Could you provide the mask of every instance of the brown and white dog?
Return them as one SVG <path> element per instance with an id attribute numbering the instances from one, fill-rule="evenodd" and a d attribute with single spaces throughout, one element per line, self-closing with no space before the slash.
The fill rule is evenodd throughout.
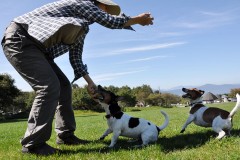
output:
<path id="1" fill-rule="evenodd" d="M 144 146 L 150 143 L 155 142 L 157 141 L 158 137 L 160 131 L 167 127 L 169 120 L 168 116 L 165 112 L 161 111 L 165 118 L 165 123 L 161 126 L 157 126 L 154 124 L 144 119 L 140 118 L 135 118 L 128 115 L 122 112 L 120 106 L 118 105 L 118 101 L 122 99 L 123 97 L 118 96 L 111 92 L 106 90 L 99 85 L 95 95 L 94 98 L 98 100 L 98 101 L 104 109 L 106 113 L 107 122 L 109 127 L 100 138 L 102 141 L 108 134 L 113 133 L 113 134 L 109 148 L 113 148 L 117 141 L 119 136 L 123 136 L 140 140 L 142 140 L 142 145 L 139 146 Z"/>
<path id="2" fill-rule="evenodd" d="M 212 129 L 219 135 L 215 138 L 219 139 L 223 138 L 226 135 L 225 130 L 230 136 L 230 132 L 232 128 L 232 119 L 237 110 L 239 109 L 240 105 L 240 95 L 238 94 L 236 95 L 237 99 L 237 102 L 235 106 L 230 113 L 227 111 L 218 108 L 210 107 L 206 107 L 206 106 L 202 104 L 202 98 L 201 98 L 204 93 L 204 91 L 196 89 L 197 88 L 190 89 L 182 88 L 182 91 L 186 93 L 181 97 L 185 98 L 189 98 L 190 99 L 191 107 L 189 116 L 182 128 L 181 133 L 183 133 L 188 125 L 192 122 L 199 126 L 206 127 L 212 127 Z"/>

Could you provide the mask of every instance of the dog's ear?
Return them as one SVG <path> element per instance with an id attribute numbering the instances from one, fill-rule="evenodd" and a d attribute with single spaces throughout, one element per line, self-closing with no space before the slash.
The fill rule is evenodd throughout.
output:
<path id="1" fill-rule="evenodd" d="M 122 96 L 117 96 L 116 100 L 119 101 L 123 101 L 125 98 Z"/>
<path id="2" fill-rule="evenodd" d="M 98 90 L 102 90 L 104 88 L 100 85 L 97 86 Z"/>
<path id="3" fill-rule="evenodd" d="M 182 88 L 183 93 L 184 92 L 187 92 L 187 88 Z"/>
<path id="4" fill-rule="evenodd" d="M 202 90 L 199 90 L 202 96 L 204 93 L 206 92 Z"/>

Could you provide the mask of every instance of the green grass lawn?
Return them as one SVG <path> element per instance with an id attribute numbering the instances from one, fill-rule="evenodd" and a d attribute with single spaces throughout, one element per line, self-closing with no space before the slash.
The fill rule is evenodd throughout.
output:
<path id="1" fill-rule="evenodd" d="M 64 151 L 62 154 L 54 155 L 46 157 L 38 157 L 34 155 L 24 155 L 20 152 L 21 148 L 19 141 L 25 132 L 27 124 L 26 120 L 18 120 L 6 122 L 0 122 L 0 159 L 6 160 L 31 159 L 62 159 L 66 160 L 87 159 L 96 160 L 103 159 L 140 160 L 144 159 L 148 160 L 152 159 L 183 160 L 209 159 L 213 160 L 240 159 L 240 111 L 235 115 L 233 120 L 234 124 L 231 137 L 227 137 L 221 140 L 215 140 L 216 133 L 213 132 L 211 128 L 203 128 L 190 124 L 183 135 L 180 132 L 182 126 L 187 119 L 189 108 L 169 108 L 152 107 L 148 108 L 142 108 L 138 110 L 133 110 L 127 109 L 130 115 L 147 119 L 158 125 L 163 123 L 164 119 L 160 112 L 160 109 L 168 113 L 170 120 L 169 126 L 164 130 L 160 132 L 159 139 L 156 143 L 143 148 L 133 148 L 138 143 L 128 143 L 128 138 L 120 137 L 115 149 L 108 149 L 107 147 L 110 143 L 110 139 L 112 135 L 110 135 L 103 141 L 97 141 L 107 127 L 107 124 L 104 118 L 104 113 L 84 112 L 77 111 L 75 114 L 77 125 L 76 135 L 81 138 L 91 140 L 92 142 L 86 145 L 72 146 L 64 146 L 66 145 L 57 146 L 55 142 L 56 138 L 56 135 L 53 128 L 52 138 L 47 143 Z M 229 111 L 234 107 L 235 103 L 225 103 L 223 104 L 216 104 L 213 106 L 223 108 Z"/>

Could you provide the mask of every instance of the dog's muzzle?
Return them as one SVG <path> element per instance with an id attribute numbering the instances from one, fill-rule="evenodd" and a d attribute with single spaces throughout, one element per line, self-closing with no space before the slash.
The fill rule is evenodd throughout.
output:
<path id="1" fill-rule="evenodd" d="M 100 101 L 101 102 L 103 102 L 105 97 L 104 96 L 103 94 L 97 93 L 96 97 L 95 95 L 94 98 L 95 99 L 96 99 Z"/>
<path id="2" fill-rule="evenodd" d="M 181 98 L 189 98 L 193 97 L 189 94 L 185 94 L 181 96 L 183 97 Z"/>

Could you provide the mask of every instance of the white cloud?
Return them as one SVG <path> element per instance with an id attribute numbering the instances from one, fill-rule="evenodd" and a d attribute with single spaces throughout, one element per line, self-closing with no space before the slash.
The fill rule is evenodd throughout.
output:
<path id="1" fill-rule="evenodd" d="M 161 32 L 160 34 L 159 32 L 159 37 L 169 37 L 182 36 L 186 34 L 187 33 L 179 32 Z"/>
<path id="2" fill-rule="evenodd" d="M 131 48 L 123 49 L 116 52 L 119 53 L 124 53 L 135 52 L 144 51 L 153 50 L 167 48 L 173 47 L 179 45 L 185 44 L 185 42 L 173 42 L 175 43 L 170 43 L 156 44 L 143 46 Z"/>
<path id="3" fill-rule="evenodd" d="M 160 58 L 168 58 L 172 56 L 153 56 L 151 57 L 142 58 L 138 59 L 130 60 L 123 62 L 117 64 L 123 64 L 135 62 L 139 62 L 148 61 Z"/>
<path id="4" fill-rule="evenodd" d="M 119 77 L 125 76 L 126 75 L 133 74 L 141 72 L 143 72 L 147 69 L 140 69 L 138 70 L 130 71 L 115 73 L 108 73 L 99 75 L 93 76 L 94 81 L 97 82 L 105 81 L 109 80 L 113 80 Z"/>
<path id="5" fill-rule="evenodd" d="M 229 12 L 217 12 L 205 11 L 201 11 L 197 13 L 199 14 L 197 15 L 195 15 L 193 20 L 182 20 L 175 23 L 174 22 L 175 26 L 180 27 L 191 29 L 199 29 L 208 28 L 212 28 L 233 23 L 236 18 L 236 17 Z"/>
<path id="6" fill-rule="evenodd" d="M 216 16 L 214 17 L 219 16 L 224 16 L 225 14 L 226 13 L 215 12 L 205 11 L 201 11 L 199 12 L 203 15 L 210 16 Z"/>
<path id="7" fill-rule="evenodd" d="M 174 47 L 177 46 L 186 44 L 186 42 L 174 42 L 170 43 L 164 43 L 148 45 L 129 48 L 121 49 L 111 52 L 105 53 L 91 54 L 91 55 L 89 54 L 85 57 L 88 58 L 93 58 L 100 57 L 111 56 L 125 54 L 137 52 L 141 52 L 145 51 L 161 49 Z"/>

